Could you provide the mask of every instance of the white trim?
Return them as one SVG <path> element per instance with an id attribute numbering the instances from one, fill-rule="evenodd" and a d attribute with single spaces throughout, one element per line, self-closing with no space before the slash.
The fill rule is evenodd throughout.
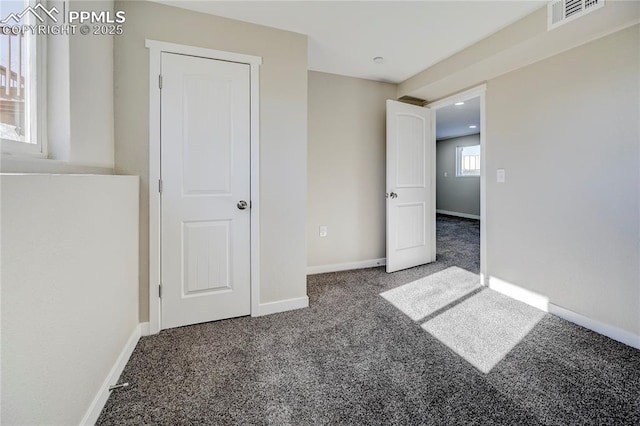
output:
<path id="1" fill-rule="evenodd" d="M 603 323 L 549 302 L 549 298 L 545 296 L 511 283 L 509 283 L 494 277 L 489 277 L 488 287 L 511 298 L 522 302 L 573 323 L 586 328 L 629 346 L 640 349 L 640 336 L 611 325 Z"/>
<path id="2" fill-rule="evenodd" d="M 437 101 L 431 102 L 425 106 L 432 109 L 432 120 L 435 124 L 436 118 L 436 110 L 443 107 L 448 106 L 460 101 L 464 101 L 478 97 L 480 98 L 480 136 L 481 158 L 480 191 L 480 273 L 482 285 L 487 285 L 486 281 L 488 277 L 487 272 L 488 259 L 487 252 L 487 206 L 486 199 L 487 177 L 487 160 L 486 155 L 487 149 L 486 126 L 486 84 L 482 84 L 477 86 L 452 95 Z M 435 172 L 435 158 L 432 170 L 434 185 L 436 177 Z M 435 150 L 435 135 L 436 129 L 433 125 L 434 143 L 434 152 Z M 434 206 L 435 206 L 435 186 L 433 187 Z"/>
<path id="3" fill-rule="evenodd" d="M 2 156 L 11 155 L 22 158 L 44 159 L 48 156 L 47 109 L 48 101 L 47 86 L 47 36 L 37 37 L 28 31 L 23 40 L 26 48 L 24 53 L 27 58 L 22 58 L 25 62 L 27 69 L 21 72 L 29 77 L 25 83 L 25 91 L 24 95 L 25 105 L 25 123 L 28 123 L 28 142 L 20 142 L 8 139 L 0 139 L 0 152 Z M 30 14 L 27 19 L 28 25 L 36 25 L 35 19 Z M 31 0 L 27 3 L 31 6 L 36 4 L 36 0 Z M 35 91 L 33 88 L 35 82 Z"/>
<path id="4" fill-rule="evenodd" d="M 131 356 L 141 336 L 146 323 L 142 323 L 135 326 L 134 330 L 126 343 L 111 369 L 94 398 L 80 423 L 82 425 L 94 425 L 98 419 L 110 395 L 109 386 L 116 384 Z"/>
<path id="5" fill-rule="evenodd" d="M 157 79 L 161 71 L 161 50 L 150 48 L 149 53 L 149 180 L 148 184 L 149 188 L 149 302 L 149 334 L 157 334 L 161 328 L 161 313 L 160 308 L 161 302 L 158 296 L 158 287 L 160 283 L 160 256 L 161 252 L 160 241 L 161 224 L 160 219 L 160 194 L 156 188 L 160 177 L 160 92 Z"/>
<path id="6" fill-rule="evenodd" d="M 149 51 L 174 53 L 200 57 L 248 64 L 253 66 L 262 64 L 262 58 L 257 56 L 236 53 L 211 49 L 172 43 L 147 39 L 144 46 L 151 50 Z"/>
<path id="7" fill-rule="evenodd" d="M 431 111 L 431 118 L 430 123 L 432 136 L 431 139 L 431 186 L 430 190 L 431 196 L 430 220 L 431 226 L 431 262 L 437 261 L 437 227 L 436 223 L 437 191 L 437 176 L 436 172 L 437 164 L 437 143 L 436 114 L 435 109 L 429 107 L 425 107 Z"/>
<path id="8" fill-rule="evenodd" d="M 308 296 L 304 296 L 304 297 L 288 299 L 272 302 L 263 303 L 259 305 L 259 309 L 257 315 L 252 314 L 252 316 L 262 316 L 267 315 L 299 309 L 306 308 L 309 306 L 309 300 Z"/>
<path id="9" fill-rule="evenodd" d="M 250 273 L 251 287 L 251 308 L 252 316 L 256 316 L 255 312 L 259 312 L 260 298 L 260 192 L 260 127 L 259 123 L 260 101 L 259 97 L 260 93 L 259 86 L 259 64 L 261 64 L 261 58 L 251 57 L 260 62 L 251 62 L 250 73 L 250 122 L 251 130 L 250 163 L 251 173 L 250 180 L 251 194 L 250 227 L 251 240 L 250 243 L 251 269 Z"/>
<path id="10" fill-rule="evenodd" d="M 478 215 L 475 215 L 469 214 L 450 211 L 440 209 L 436 209 L 436 213 L 444 214 L 446 215 L 460 217 L 464 218 L 480 220 L 482 218 Z"/>
<path id="11" fill-rule="evenodd" d="M 494 277 L 489 277 L 487 285 L 491 289 L 511 298 L 519 301 L 539 309 L 548 313 L 548 308 L 549 302 L 547 297 L 532 291 Z"/>
<path id="12" fill-rule="evenodd" d="M 149 322 L 143 322 L 145 323 L 140 323 L 140 332 L 141 336 L 149 336 L 150 334 L 150 330 L 149 326 L 150 326 Z"/>
<path id="13" fill-rule="evenodd" d="M 319 274 L 322 273 L 335 272 L 349 270 L 359 269 L 377 267 L 386 265 L 386 258 L 380 258 L 378 259 L 372 259 L 360 261 L 325 265 L 311 266 L 307 267 L 307 275 Z"/>
<path id="14" fill-rule="evenodd" d="M 480 138 L 481 160 L 480 193 L 480 254 L 480 268 L 481 282 L 483 282 L 488 273 L 487 228 L 487 178 L 488 174 L 487 165 L 487 148 L 488 142 L 486 136 L 487 132 L 486 113 L 486 85 L 482 85 L 480 89 L 473 89 L 480 91 Z"/>
<path id="15" fill-rule="evenodd" d="M 147 39 L 145 45 L 149 50 L 149 334 L 156 334 L 162 329 L 161 320 L 161 301 L 158 295 L 158 287 L 161 278 L 160 239 L 161 226 L 160 217 L 160 195 L 157 189 L 158 182 L 161 177 L 160 166 L 160 91 L 158 85 L 158 77 L 161 73 L 161 53 L 166 52 L 248 64 L 250 65 L 250 89 L 251 167 L 251 256 L 251 316 L 257 316 L 260 308 L 260 256 L 260 232 L 259 215 L 260 195 L 259 144 L 260 131 L 259 122 L 259 65 L 263 62 L 261 57 L 151 40 Z"/>
<path id="16" fill-rule="evenodd" d="M 640 349 L 640 336 L 621 329 L 617 327 L 600 322 L 577 313 L 557 305 L 550 303 L 548 312 L 563 319 L 591 330 L 595 332 L 637 349 Z"/>

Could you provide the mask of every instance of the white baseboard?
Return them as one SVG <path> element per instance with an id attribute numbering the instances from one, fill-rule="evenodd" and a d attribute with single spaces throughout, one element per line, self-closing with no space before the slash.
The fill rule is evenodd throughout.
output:
<path id="1" fill-rule="evenodd" d="M 115 384 L 120 376 L 131 356 L 139 340 L 142 335 L 148 335 L 149 323 L 143 323 L 136 326 L 110 371 L 88 409 L 80 424 L 83 425 L 94 425 L 98 419 L 107 401 L 110 394 L 109 387 Z M 141 334 L 146 330 L 146 334 Z"/>
<path id="2" fill-rule="evenodd" d="M 640 336 L 610 325 L 598 321 L 579 314 L 557 305 L 550 303 L 548 312 L 561 318 L 586 328 L 637 349 L 640 349 Z"/>
<path id="3" fill-rule="evenodd" d="M 341 271 L 348 270 L 368 268 L 381 266 L 386 265 L 386 258 L 380 258 L 354 262 L 350 262 L 335 264 L 324 265 L 314 266 L 307 267 L 307 275 Z"/>
<path id="4" fill-rule="evenodd" d="M 548 312 L 549 301 L 547 297 L 529 290 L 494 277 L 488 277 L 488 286 L 489 288 L 507 296 L 513 299 L 517 300 L 546 312 Z"/>
<path id="5" fill-rule="evenodd" d="M 273 302 L 263 303 L 259 304 L 259 311 L 257 316 L 262 316 L 293 310 L 305 308 L 309 307 L 309 301 L 308 296 L 304 296 L 304 297 L 288 299 Z"/>
<path id="6" fill-rule="evenodd" d="M 148 336 L 151 334 L 150 331 L 150 323 L 148 322 L 143 322 L 145 323 L 140 323 L 139 327 L 140 327 L 141 336 Z"/>
<path id="7" fill-rule="evenodd" d="M 444 214 L 446 215 L 459 217 L 473 219 L 479 220 L 482 218 L 478 215 L 475 215 L 463 213 L 449 211 L 438 209 L 436 209 L 436 213 Z"/>
<path id="8" fill-rule="evenodd" d="M 513 284 L 501 280 L 494 277 L 490 277 L 488 287 L 507 296 L 554 315 L 573 323 L 581 326 L 637 349 L 640 349 L 640 336 L 611 325 L 603 323 L 549 302 L 547 297 Z"/>

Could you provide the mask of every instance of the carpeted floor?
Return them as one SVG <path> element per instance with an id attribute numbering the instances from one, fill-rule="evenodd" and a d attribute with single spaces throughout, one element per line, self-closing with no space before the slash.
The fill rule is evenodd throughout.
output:
<path id="1" fill-rule="evenodd" d="M 206 424 L 272 424 L 276 425 L 357 424 L 448 424 L 557 424 L 565 425 L 640 424 L 640 352 L 585 329 L 544 313 L 528 322 L 513 348 L 509 346 L 499 359 L 474 366 L 475 348 L 462 333 L 450 332 L 481 326 L 481 310 L 503 311 L 511 322 L 521 307 L 497 299 L 493 292 L 464 282 L 464 290 L 438 293 L 444 302 L 433 303 L 426 310 L 410 305 L 405 314 L 403 305 L 408 299 L 396 290 L 404 285 L 410 294 L 435 294 L 433 290 L 417 289 L 415 282 L 437 282 L 435 274 L 479 272 L 479 227 L 476 221 L 438 216 L 438 262 L 388 275 L 380 268 L 317 275 L 308 277 L 309 308 L 260 318 L 247 317 L 163 331 L 159 334 L 141 339 L 121 378 L 132 386 L 113 392 L 97 424 L 104 425 L 141 424 L 189 425 Z M 486 336 L 479 341 L 493 338 L 486 330 L 470 334 Z M 488 327 L 495 327 L 496 321 L 487 321 Z M 460 352 L 454 345 L 465 342 Z"/>

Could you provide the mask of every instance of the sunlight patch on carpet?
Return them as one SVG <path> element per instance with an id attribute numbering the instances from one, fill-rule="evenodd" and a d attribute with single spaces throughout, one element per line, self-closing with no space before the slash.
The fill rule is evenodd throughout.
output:
<path id="1" fill-rule="evenodd" d="M 544 316 L 544 312 L 491 290 L 486 289 L 463 301 L 423 324 L 422 328 L 439 340 L 483 373 L 488 373 L 523 339 Z"/>
<path id="2" fill-rule="evenodd" d="M 472 292 L 480 288 L 480 279 L 478 275 L 457 267 L 450 267 L 439 272 L 382 293 L 380 295 L 413 320 L 417 321 L 423 319 Z"/>

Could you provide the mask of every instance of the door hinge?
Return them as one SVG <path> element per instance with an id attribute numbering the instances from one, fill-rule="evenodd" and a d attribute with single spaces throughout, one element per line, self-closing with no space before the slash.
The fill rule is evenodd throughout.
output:
<path id="1" fill-rule="evenodd" d="M 163 182 L 160 178 L 158 181 L 158 189 L 159 193 L 162 193 L 163 189 Z"/>
<path id="2" fill-rule="evenodd" d="M 159 76 L 159 89 L 162 89 L 163 83 L 163 78 L 161 74 Z"/>
<path id="3" fill-rule="evenodd" d="M 161 298 L 162 296 L 162 287 L 160 284 L 158 287 L 158 297 Z"/>

